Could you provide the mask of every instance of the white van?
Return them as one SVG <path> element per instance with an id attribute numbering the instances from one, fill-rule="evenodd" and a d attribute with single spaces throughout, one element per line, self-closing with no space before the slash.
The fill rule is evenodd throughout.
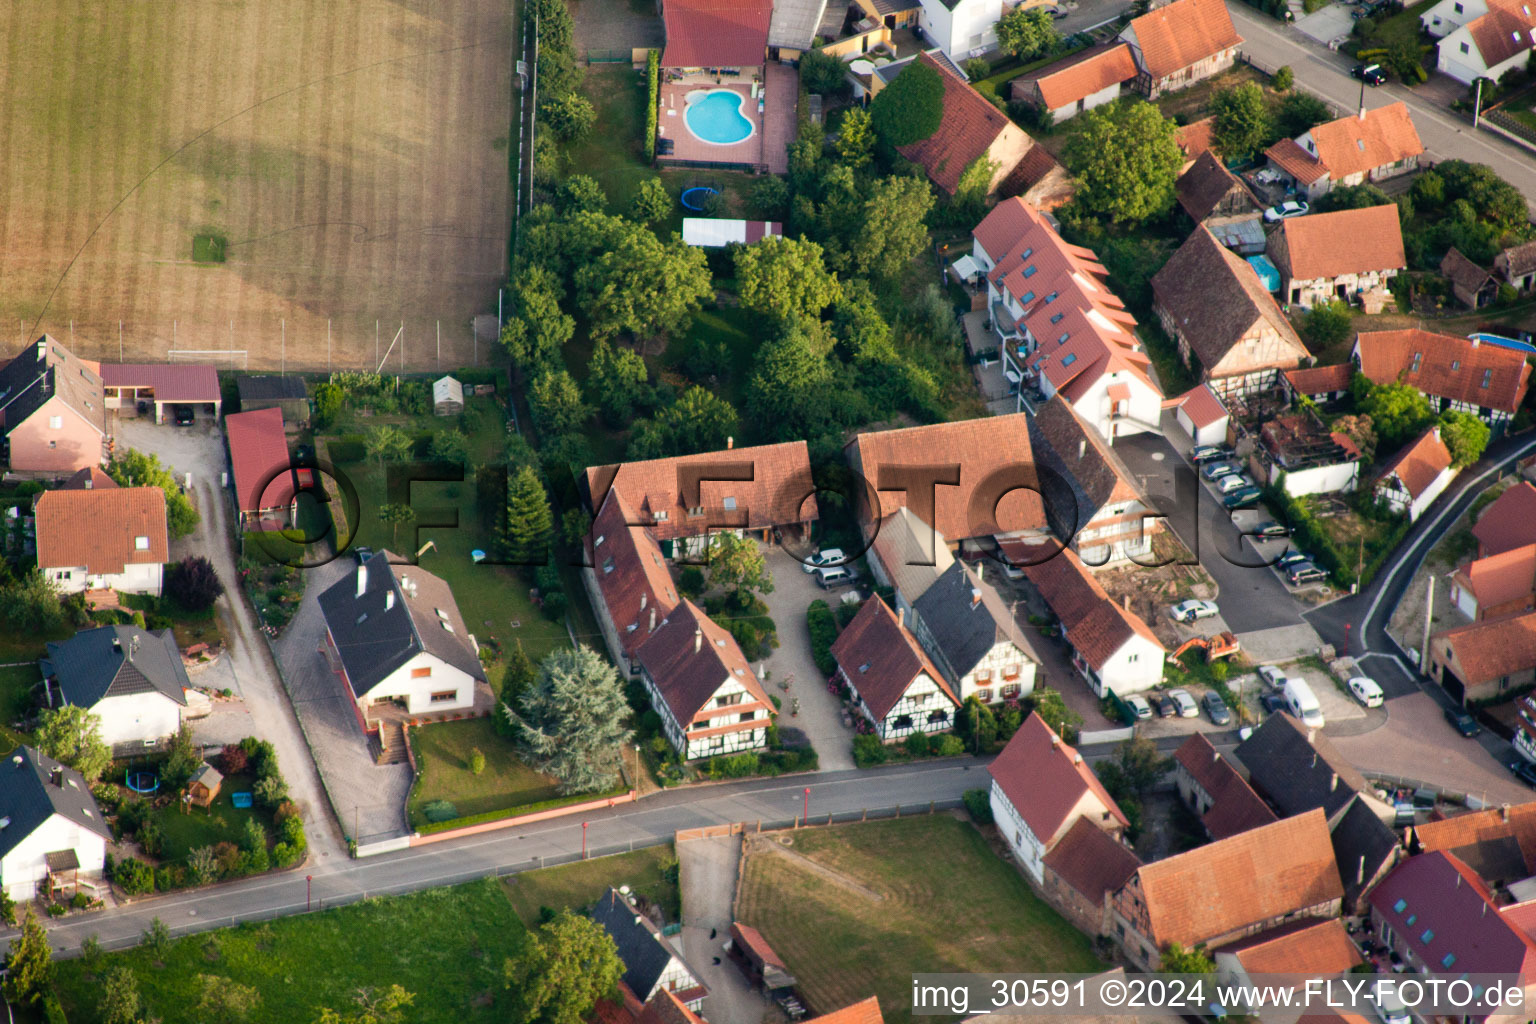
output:
<path id="1" fill-rule="evenodd" d="M 1286 709 L 1309 728 L 1323 728 L 1325 721 L 1321 707 L 1312 689 L 1305 680 L 1298 678 L 1288 678 L 1282 691 Z"/>

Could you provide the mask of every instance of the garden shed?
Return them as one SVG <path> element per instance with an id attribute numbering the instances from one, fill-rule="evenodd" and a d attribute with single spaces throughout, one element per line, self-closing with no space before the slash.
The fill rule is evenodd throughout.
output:
<path id="1" fill-rule="evenodd" d="M 433 383 L 433 403 L 435 416 L 456 416 L 464 410 L 464 390 L 462 384 L 452 376 L 446 375 Z"/>

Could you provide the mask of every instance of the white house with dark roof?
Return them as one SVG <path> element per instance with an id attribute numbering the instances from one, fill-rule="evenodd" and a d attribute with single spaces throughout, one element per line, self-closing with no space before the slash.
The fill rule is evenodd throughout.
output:
<path id="1" fill-rule="evenodd" d="M 894 588 L 896 609 L 903 614 L 911 614 L 912 606 L 942 575 L 955 560 L 944 535 L 930 527 L 907 506 L 903 505 L 879 521 L 876 532 L 870 543 L 867 560 L 872 575 L 879 584 Z"/>
<path id="2" fill-rule="evenodd" d="M 620 980 L 643 1005 L 662 992 L 671 992 L 689 1010 L 698 1011 L 709 990 L 698 975 L 662 934 L 660 927 L 641 912 L 631 896 L 610 888 L 593 907 L 589 915 L 611 936 L 625 970 Z"/>
<path id="3" fill-rule="evenodd" d="M 962 702 L 974 695 L 984 703 L 996 703 L 1032 694 L 1040 660 L 1007 603 L 991 583 L 983 579 L 985 566 L 974 572 L 964 561 L 956 560 L 913 606 L 911 628 L 958 700 Z"/>
<path id="4" fill-rule="evenodd" d="M 19 746 L 0 765 L 0 888 L 14 901 L 30 900 L 52 875 L 58 885 L 68 886 L 82 879 L 96 879 L 102 876 L 106 846 L 113 836 L 82 775 L 28 746 Z"/>
<path id="5" fill-rule="evenodd" d="M 158 745 L 173 736 L 182 724 L 190 682 L 171 630 L 154 632 L 130 625 L 111 625 L 82 631 L 65 641 L 46 644 L 47 655 L 39 664 L 46 686 L 49 707 L 72 705 L 87 709 L 99 718 L 102 741 L 119 751 Z"/>
<path id="6" fill-rule="evenodd" d="M 883 741 L 892 742 L 917 732 L 929 734 L 951 730 L 960 703 L 942 675 L 904 625 L 904 613 L 893 613 L 878 595 L 870 598 L 832 645 L 831 652 L 838 665 L 838 676 L 854 690 L 856 705 Z"/>
<path id="7" fill-rule="evenodd" d="M 762 749 L 775 710 L 735 639 L 686 598 L 673 609 L 638 649 L 637 656 L 650 701 L 662 720 L 664 734 L 685 760 Z"/>

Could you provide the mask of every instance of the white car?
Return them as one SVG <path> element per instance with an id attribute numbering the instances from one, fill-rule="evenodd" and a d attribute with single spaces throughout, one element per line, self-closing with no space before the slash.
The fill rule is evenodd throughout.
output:
<path id="1" fill-rule="evenodd" d="M 1255 486 L 1254 482 L 1247 474 L 1239 472 L 1221 476 L 1215 482 L 1216 489 L 1222 494 L 1228 494 L 1249 487 Z"/>
<path id="2" fill-rule="evenodd" d="M 1282 690 L 1286 682 L 1286 677 L 1278 667 L 1271 665 L 1260 665 L 1257 671 L 1263 684 L 1270 689 L 1277 690 Z"/>
<path id="3" fill-rule="evenodd" d="M 1187 623 L 1191 623 L 1199 619 L 1217 616 L 1219 612 L 1218 606 L 1213 602 L 1205 600 L 1189 600 L 1170 607 L 1170 615 L 1176 621 Z"/>
<path id="4" fill-rule="evenodd" d="M 1139 695 L 1131 695 L 1125 699 L 1125 703 L 1131 708 L 1137 720 L 1146 720 L 1153 718 L 1153 712 L 1150 705 L 1145 698 Z"/>
<path id="5" fill-rule="evenodd" d="M 1355 677 L 1348 680 L 1347 685 L 1350 691 L 1362 705 L 1368 708 L 1373 708 L 1381 706 L 1384 700 L 1383 692 L 1378 684 L 1370 678 L 1364 677 Z"/>
<path id="6" fill-rule="evenodd" d="M 1168 697 L 1174 701 L 1177 706 L 1179 718 L 1195 718 L 1199 716 L 1199 706 L 1192 696 L 1187 690 L 1179 688 L 1168 691 Z"/>
<path id="7" fill-rule="evenodd" d="M 1263 216 L 1266 223 L 1273 223 L 1290 218 L 1307 215 L 1310 209 L 1309 205 L 1303 201 L 1287 201 L 1273 207 L 1266 209 Z"/>
<path id="8" fill-rule="evenodd" d="M 802 566 L 803 571 L 808 574 L 819 568 L 841 564 L 848 560 L 839 548 L 829 548 L 812 555 Z"/>

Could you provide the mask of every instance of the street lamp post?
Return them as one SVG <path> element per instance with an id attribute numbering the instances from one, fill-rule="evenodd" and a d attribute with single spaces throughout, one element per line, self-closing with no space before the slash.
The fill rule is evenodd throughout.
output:
<path id="1" fill-rule="evenodd" d="M 804 802 L 802 818 L 802 822 L 806 822 L 808 819 L 808 802 L 810 791 L 810 787 L 805 787 L 803 792 Z"/>
<path id="2" fill-rule="evenodd" d="M 587 853 L 587 834 L 588 822 L 584 821 L 582 823 L 582 848 L 581 859 L 585 861 Z"/>
<path id="3" fill-rule="evenodd" d="M 306 911 L 309 911 L 311 906 L 312 879 L 312 875 L 306 875 Z"/>

